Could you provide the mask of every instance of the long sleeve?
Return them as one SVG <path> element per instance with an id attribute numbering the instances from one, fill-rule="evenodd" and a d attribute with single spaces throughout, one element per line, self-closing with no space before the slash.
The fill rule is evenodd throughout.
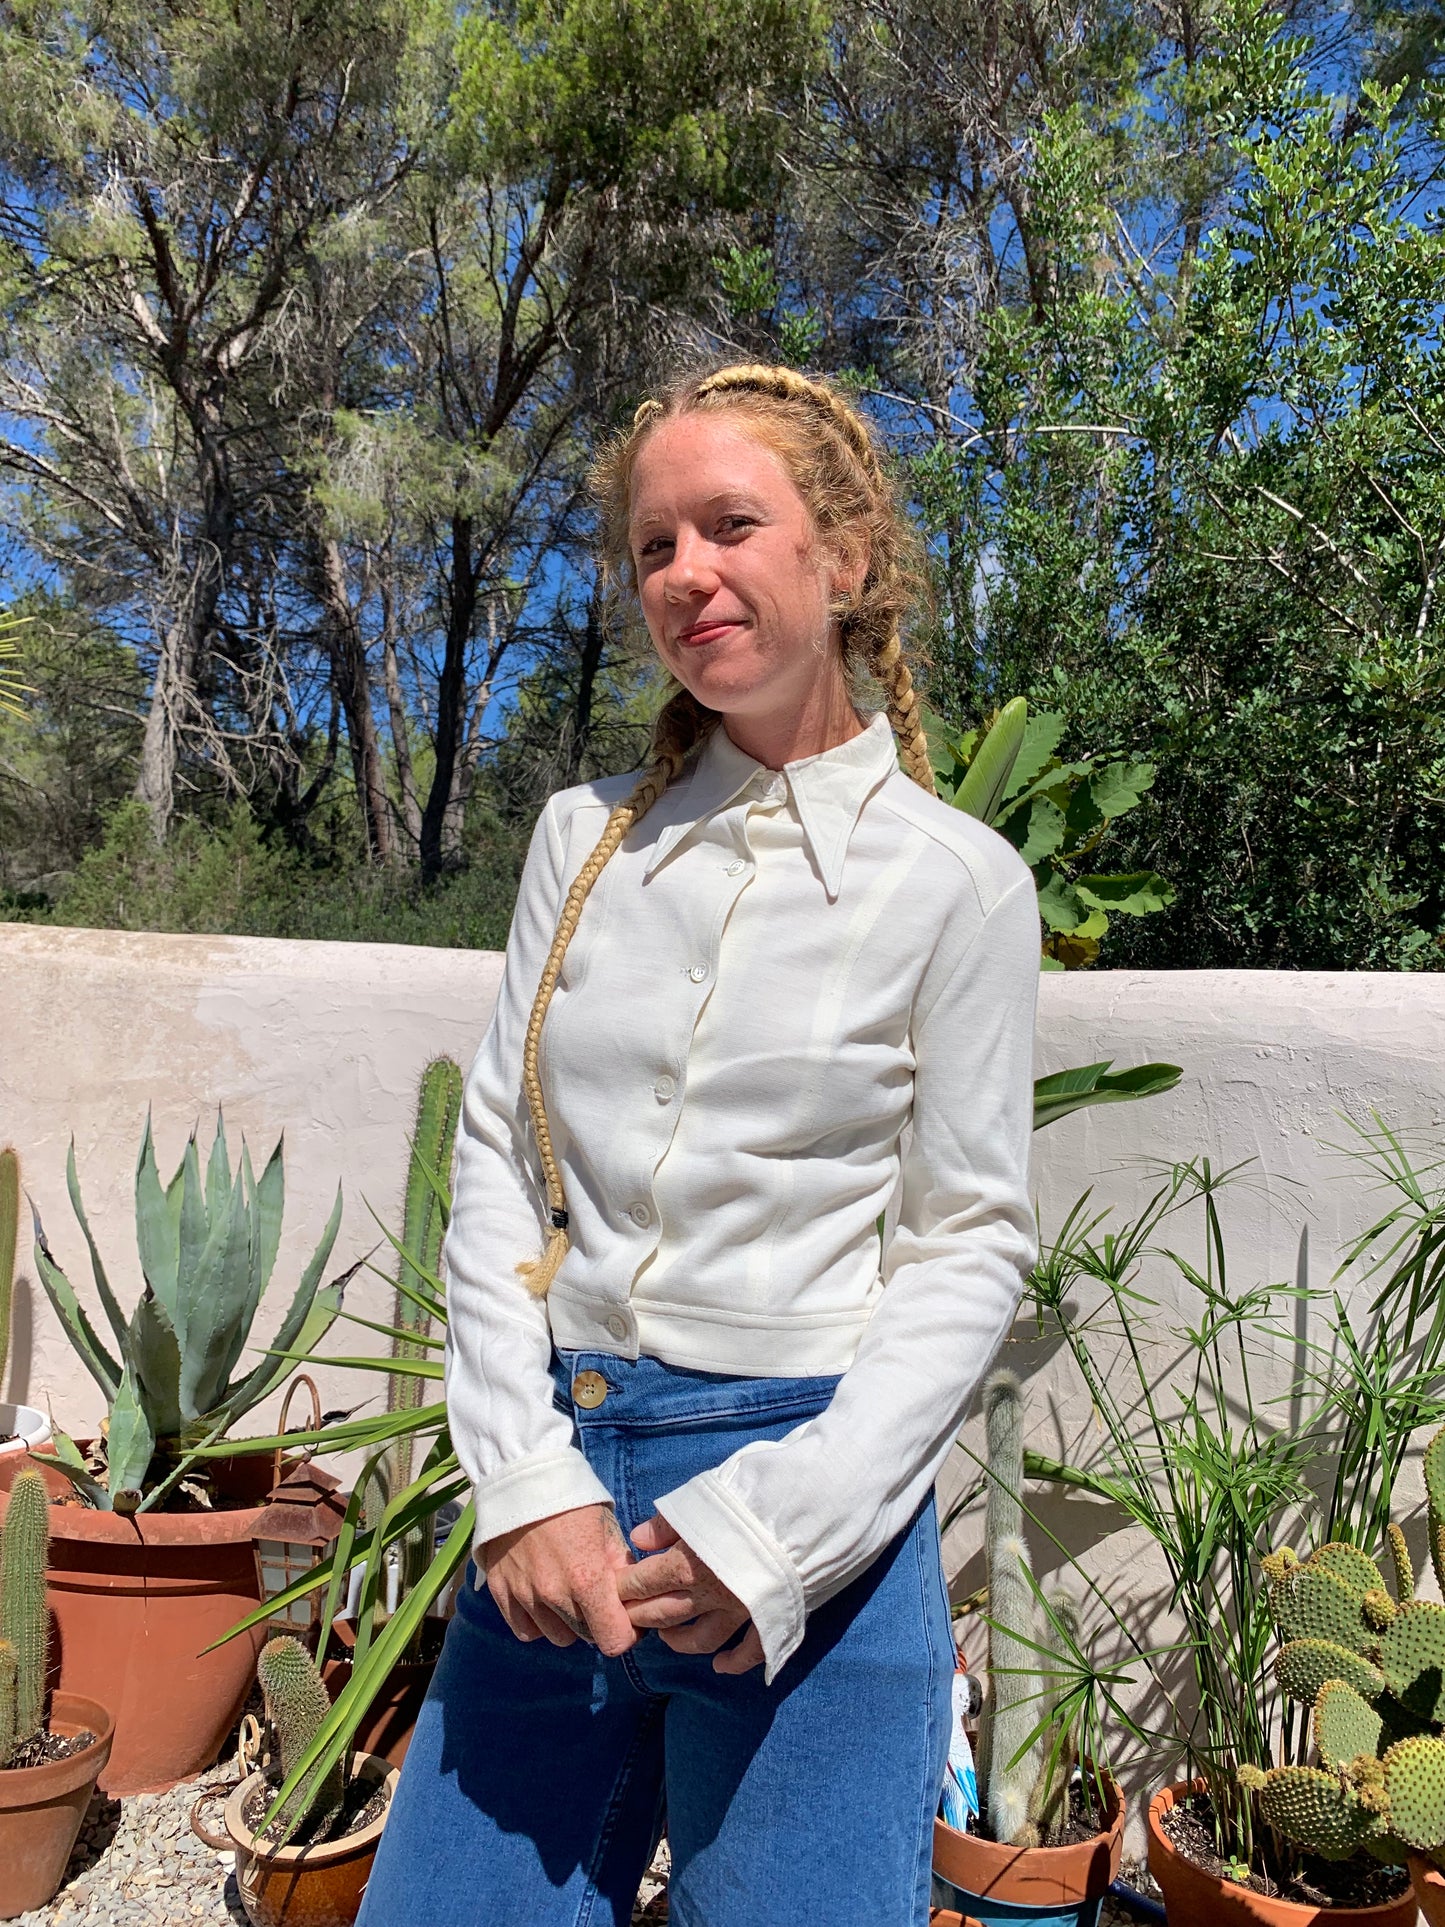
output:
<path id="1" fill-rule="evenodd" d="M 779 1441 L 756 1442 L 659 1500 L 657 1509 L 748 1607 L 763 1643 L 770 1682 L 802 1639 L 807 1613 L 857 1576 L 904 1527 L 932 1485 L 994 1355 L 1010 1329 L 1025 1278 L 1036 1256 L 1036 1230 L 1028 1193 L 1034 1022 L 1039 964 L 1039 928 L 1034 885 L 1026 874 L 1011 883 L 984 918 L 950 918 L 915 999 L 912 1028 L 915 1061 L 911 1125 L 904 1138 L 895 1228 L 883 1256 L 883 1293 L 827 1410 Z"/>
<path id="2" fill-rule="evenodd" d="M 521 879 L 496 1009 L 466 1080 L 455 1165 L 454 1205 L 445 1245 L 448 1315 L 445 1361 L 446 1398 L 452 1438 L 476 1498 L 475 1548 L 507 1530 L 592 1502 L 610 1503 L 610 1495 L 574 1444 L 571 1417 L 554 1409 L 549 1365 L 551 1346 L 546 1307 L 528 1293 L 513 1267 L 539 1250 L 544 1236 L 543 1197 L 521 1082 L 522 1041 L 562 895 L 562 846 L 550 803 L 538 819 Z"/>

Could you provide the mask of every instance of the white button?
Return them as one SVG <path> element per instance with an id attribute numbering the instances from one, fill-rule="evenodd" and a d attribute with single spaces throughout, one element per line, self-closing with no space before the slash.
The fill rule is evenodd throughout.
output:
<path id="1" fill-rule="evenodd" d="M 626 1338 L 628 1334 L 628 1326 L 626 1320 L 620 1316 L 614 1315 L 607 1320 L 607 1330 L 612 1337 L 620 1341 Z"/>
<path id="2" fill-rule="evenodd" d="M 726 874 L 730 876 L 735 876 L 741 874 L 746 867 L 745 861 L 739 859 L 732 862 L 726 867 Z"/>
<path id="3" fill-rule="evenodd" d="M 672 1075 L 664 1074 L 657 1081 L 654 1086 L 654 1094 L 658 1101 L 665 1103 L 671 1100 L 676 1090 L 676 1083 Z"/>
<path id="4" fill-rule="evenodd" d="M 786 794 L 786 780 L 779 774 L 775 773 L 764 782 L 762 794 L 765 800 L 771 802 L 779 802 L 783 800 Z"/>
<path id="5" fill-rule="evenodd" d="M 647 1204 L 640 1201 L 630 1206 L 628 1215 L 638 1227 L 645 1227 L 651 1222 L 651 1213 Z"/>
<path id="6" fill-rule="evenodd" d="M 696 983 L 704 981 L 708 974 L 707 966 L 703 964 L 695 964 L 689 968 L 688 973 L 691 980 Z"/>

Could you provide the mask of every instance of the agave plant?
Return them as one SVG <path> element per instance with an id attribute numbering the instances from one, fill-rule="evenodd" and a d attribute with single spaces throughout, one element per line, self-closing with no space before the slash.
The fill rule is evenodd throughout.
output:
<path id="1" fill-rule="evenodd" d="M 337 1317 L 352 1269 L 323 1289 L 319 1283 L 337 1234 L 342 1206 L 340 1185 L 327 1226 L 302 1275 L 272 1352 L 247 1371 L 237 1371 L 276 1260 L 284 1205 L 283 1149 L 279 1140 L 258 1181 L 243 1139 L 239 1172 L 233 1175 L 220 1115 L 204 1174 L 194 1133 L 168 1186 L 160 1180 L 148 1114 L 136 1172 L 136 1230 L 145 1288 L 128 1320 L 116 1301 L 83 1207 L 72 1142 L 66 1166 L 69 1194 L 89 1251 L 95 1287 L 119 1351 L 119 1359 L 102 1343 L 66 1274 L 57 1266 L 33 1202 L 36 1265 L 47 1294 L 77 1354 L 100 1387 L 110 1408 L 102 1462 L 87 1459 L 67 1435 L 56 1432 L 57 1463 L 96 1508 L 131 1513 L 147 1511 L 162 1500 L 189 1468 L 192 1449 L 215 1442 L 281 1383 L 289 1370 L 286 1354 L 313 1351 Z"/>

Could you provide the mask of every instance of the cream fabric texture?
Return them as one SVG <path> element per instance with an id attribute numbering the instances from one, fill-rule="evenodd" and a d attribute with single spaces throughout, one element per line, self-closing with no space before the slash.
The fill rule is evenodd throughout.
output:
<path id="1" fill-rule="evenodd" d="M 565 892 L 634 778 L 607 779 L 554 794 L 539 817 L 522 878 L 496 1011 L 466 1081 L 449 1236 L 446 1389 L 453 1441 L 476 1493 L 478 1549 L 501 1532 L 609 1496 L 573 1442 L 570 1417 L 554 1408 L 548 1360 L 555 1345 L 721 1373 L 766 1376 L 844 1375 L 828 1410 L 778 1442 L 756 1442 L 663 1498 L 658 1510 L 750 1609 L 773 1678 L 801 1640 L 807 1613 L 867 1567 L 925 1497 L 1013 1315 L 1036 1248 L 1028 1181 L 1039 927 L 1033 878 L 1013 848 L 993 831 L 921 790 L 898 768 L 892 730 L 881 712 L 851 741 L 771 772 L 717 730 L 603 869 L 579 920 L 543 1032 L 539 1066 L 570 1213 L 570 1249 L 545 1301 L 531 1299 L 513 1267 L 542 1248 L 545 1193 L 519 1074 L 525 1025 Z"/>

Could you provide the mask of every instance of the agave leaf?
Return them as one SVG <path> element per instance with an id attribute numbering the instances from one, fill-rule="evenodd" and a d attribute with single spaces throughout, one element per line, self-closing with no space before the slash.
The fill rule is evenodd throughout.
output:
<path id="1" fill-rule="evenodd" d="M 179 1255 L 180 1190 L 173 1184 L 169 1192 L 162 1187 L 156 1163 L 151 1115 L 148 1111 L 136 1175 L 136 1214 L 137 1236 L 143 1274 L 164 1305 L 178 1332 L 184 1331 L 184 1320 L 177 1314 L 176 1289 Z"/>
<path id="2" fill-rule="evenodd" d="M 206 1216 L 213 1222 L 228 1210 L 231 1201 L 232 1181 L 222 1111 L 218 1108 L 216 1127 L 206 1172 Z"/>
<path id="3" fill-rule="evenodd" d="M 257 1221 L 254 1255 L 255 1269 L 252 1286 L 253 1311 L 264 1294 L 269 1283 L 279 1246 L 284 1206 L 284 1133 L 277 1143 L 254 1191 L 254 1198 Z"/>
<path id="4" fill-rule="evenodd" d="M 177 1334 L 160 1300 L 147 1284 L 134 1313 L 128 1336 L 127 1355 L 134 1369 L 138 1393 L 145 1407 L 152 1432 L 156 1438 L 175 1438 L 182 1428 L 181 1383 L 181 1352 Z"/>
<path id="5" fill-rule="evenodd" d="M 339 1184 L 335 1202 L 322 1238 L 307 1265 L 289 1309 L 273 1341 L 274 1352 L 311 1351 L 330 1328 L 342 1306 L 344 1288 L 366 1260 L 359 1260 L 327 1288 L 318 1292 L 318 1284 L 338 1233 L 342 1208 L 342 1191 Z M 227 1384 L 216 1409 L 228 1412 L 228 1424 L 262 1400 L 289 1370 L 286 1364 L 269 1358 L 242 1379 Z"/>
<path id="6" fill-rule="evenodd" d="M 85 1237 L 90 1256 L 93 1276 L 100 1301 L 118 1344 L 123 1347 L 126 1341 L 127 1324 L 108 1282 L 99 1252 L 89 1226 L 81 1195 L 75 1161 L 75 1147 L 72 1135 L 67 1156 L 67 1186 L 73 1208 Z"/>
<path id="7" fill-rule="evenodd" d="M 194 1133 L 188 1140 L 183 1160 L 176 1300 L 173 1319 L 179 1344 L 185 1346 L 192 1284 L 210 1239 L 213 1223 L 207 1201 L 207 1188 L 202 1179 L 197 1142 Z"/>
<path id="8" fill-rule="evenodd" d="M 112 1511 L 134 1513 L 144 1491 L 145 1476 L 154 1455 L 156 1441 L 132 1369 L 127 1366 L 112 1404 L 107 1437 L 108 1483 Z"/>
<path id="9" fill-rule="evenodd" d="M 60 1471 L 72 1482 L 94 1509 L 108 1512 L 111 1508 L 109 1491 L 88 1469 L 76 1443 L 69 1435 L 55 1427 L 52 1431 L 51 1442 L 55 1450 L 37 1461 L 49 1469 Z"/>
<path id="10" fill-rule="evenodd" d="M 221 1397 L 229 1372 L 249 1336 L 252 1213 L 245 1185 L 239 1182 L 229 1190 L 226 1210 L 212 1225 L 212 1236 L 193 1275 L 181 1283 L 186 1323 L 181 1367 L 180 1396 L 183 1420 L 188 1425 L 210 1413 Z"/>
<path id="11" fill-rule="evenodd" d="M 53 1260 L 37 1210 L 31 1200 L 33 1221 L 35 1263 L 48 1297 L 74 1349 L 110 1402 L 116 1397 L 123 1370 L 99 1339 L 67 1278 Z"/>

